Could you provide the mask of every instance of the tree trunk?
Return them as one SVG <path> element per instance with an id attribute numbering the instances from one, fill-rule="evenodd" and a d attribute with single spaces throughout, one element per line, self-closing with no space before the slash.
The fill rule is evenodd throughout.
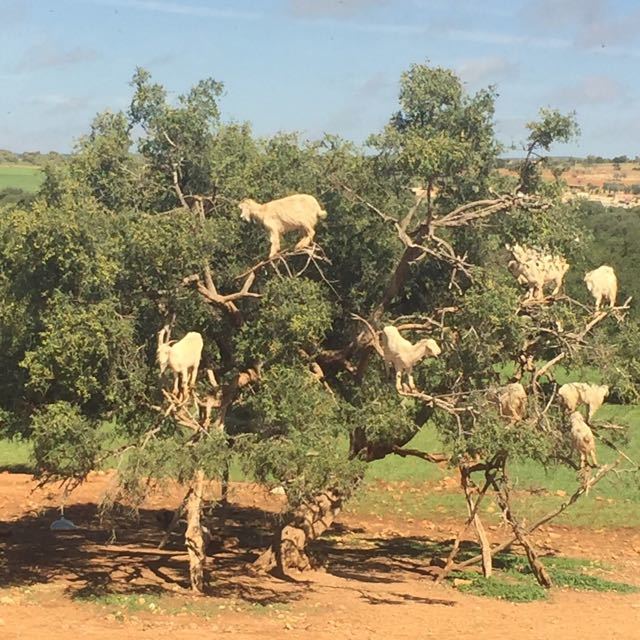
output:
<path id="1" fill-rule="evenodd" d="M 506 475 L 503 475 L 501 482 L 494 485 L 497 491 L 497 499 L 505 518 L 511 527 L 517 540 L 525 550 L 529 563 L 531 569 L 539 584 L 545 588 L 550 588 L 553 584 L 550 576 L 543 565 L 538 558 L 534 548 L 527 535 L 524 529 L 513 514 L 511 509 L 509 492 L 507 482 Z"/>
<path id="2" fill-rule="evenodd" d="M 488 485 L 485 486 L 474 502 L 469 485 L 470 481 L 470 477 L 469 470 L 462 466 L 460 467 L 461 477 L 461 482 L 465 495 L 469 516 L 472 521 L 481 545 L 482 559 L 482 566 L 484 578 L 492 576 L 492 563 L 491 546 L 478 512 L 479 505 L 486 492 Z"/>
<path id="3" fill-rule="evenodd" d="M 226 506 L 228 502 L 229 476 L 230 474 L 230 466 L 228 462 L 224 463 L 223 471 L 221 477 L 221 497 L 220 501 L 223 506 Z"/>
<path id="4" fill-rule="evenodd" d="M 188 496 L 186 505 L 187 527 L 185 535 L 185 540 L 189 558 L 190 581 L 192 591 L 199 593 L 204 593 L 206 560 L 206 538 L 201 519 L 204 485 L 204 474 L 198 470 L 191 491 Z"/>
<path id="5" fill-rule="evenodd" d="M 258 557 L 253 566 L 262 571 L 273 571 L 279 575 L 285 575 L 287 570 L 296 569 L 302 571 L 312 568 L 312 563 L 307 553 L 307 545 L 322 535 L 333 523 L 342 508 L 343 495 L 336 491 L 328 490 L 318 495 L 311 501 L 295 510 L 288 523 L 281 527 L 275 532 L 273 541 L 271 546 Z"/>

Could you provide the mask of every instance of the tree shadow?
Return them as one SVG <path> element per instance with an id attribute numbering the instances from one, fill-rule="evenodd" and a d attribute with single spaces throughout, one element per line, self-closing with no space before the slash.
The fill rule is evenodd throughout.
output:
<path id="1" fill-rule="evenodd" d="M 188 558 L 183 540 L 184 522 L 163 550 L 158 548 L 171 512 L 164 509 L 140 509 L 135 515 L 123 508 L 114 508 L 108 523 L 100 520 L 96 503 L 79 503 L 66 506 L 64 516 L 78 525 L 78 529 L 54 532 L 48 527 L 60 515 L 56 508 L 47 508 L 10 522 L 0 522 L 0 531 L 9 533 L 0 537 L 0 587 L 39 584 L 53 582 L 64 585 L 67 594 L 72 598 L 89 599 L 112 594 L 189 594 Z M 207 512 L 214 538 L 208 548 L 208 595 L 217 598 L 234 598 L 249 604 L 284 604 L 300 600 L 314 585 L 300 576 L 284 580 L 251 571 L 251 563 L 271 541 L 277 516 L 269 510 L 232 504 L 212 506 Z M 328 574 L 364 585 L 368 583 L 387 584 L 434 579 L 454 540 L 439 541 L 424 537 L 378 538 L 361 528 L 339 523 L 312 546 L 311 553 L 320 558 Z M 382 604 L 384 599 L 397 604 L 409 603 L 414 596 L 387 593 L 362 595 L 373 604 Z M 477 545 L 463 541 L 459 558 L 463 559 L 477 553 Z M 427 598 L 430 604 L 448 604 Z"/>
<path id="2" fill-rule="evenodd" d="M 350 546 L 344 539 L 320 541 L 321 552 L 326 558 L 326 569 L 328 573 L 345 579 L 368 583 L 394 583 L 421 578 L 434 580 L 439 574 L 440 569 L 453 544 L 453 540 L 439 541 L 424 537 L 399 537 L 392 538 L 370 537 L 353 538 Z M 469 541 L 463 541 L 460 546 L 459 561 L 477 554 L 478 545 Z"/>
<path id="3" fill-rule="evenodd" d="M 187 593 L 189 588 L 188 557 L 179 535 L 172 538 L 167 548 L 160 550 L 158 546 L 164 534 L 162 527 L 163 509 L 141 509 L 134 519 L 123 510 L 114 511 L 108 526 L 100 522 L 96 503 L 67 505 L 64 516 L 80 528 L 67 531 L 50 531 L 50 524 L 59 517 L 58 509 L 48 508 L 10 522 L 0 522 L 0 530 L 5 533 L 0 539 L 0 587 L 43 584 L 55 581 L 65 585 L 66 593 L 74 598 L 86 599 L 111 594 L 166 594 Z M 281 604 L 299 599 L 308 585 L 300 580 L 284 584 L 267 576 L 253 576 L 246 567 L 270 541 L 273 529 L 273 513 L 256 508 L 229 505 L 213 510 L 213 518 L 219 521 L 221 535 L 213 540 L 208 549 L 210 582 L 207 595 L 223 598 L 233 597 L 251 604 Z"/>
<path id="4" fill-rule="evenodd" d="M 0 465 L 0 473 L 4 473 L 25 474 L 31 475 L 34 473 L 34 469 L 33 465 L 22 463 L 9 463 Z"/>

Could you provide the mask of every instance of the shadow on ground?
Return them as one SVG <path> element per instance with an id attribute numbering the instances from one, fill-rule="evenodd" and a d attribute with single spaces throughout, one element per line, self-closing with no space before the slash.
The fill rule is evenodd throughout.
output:
<path id="1" fill-rule="evenodd" d="M 181 592 L 188 588 L 188 559 L 179 530 L 164 550 L 159 550 L 158 545 L 164 534 L 162 523 L 167 521 L 168 511 L 161 509 L 140 510 L 135 518 L 123 510 L 114 513 L 109 524 L 100 521 L 96 503 L 67 505 L 64 515 L 80 527 L 76 531 L 52 532 L 48 526 L 60 515 L 57 509 L 48 508 L 10 522 L 0 522 L 0 587 L 33 585 L 54 582 L 64 584 L 71 598 L 88 598 L 110 594 L 157 594 Z M 425 537 L 398 537 L 389 539 L 367 535 L 366 531 L 337 524 L 328 538 L 317 541 L 312 551 L 322 562 L 328 574 L 353 581 L 355 591 L 362 583 L 362 599 L 372 604 L 399 604 L 415 602 L 415 596 L 392 593 L 378 594 L 366 592 L 366 583 L 397 583 L 418 578 L 433 579 L 432 557 L 445 557 L 452 541 L 436 542 Z M 208 589 L 208 595 L 222 598 L 233 597 L 250 604 L 282 604 L 299 600 L 314 584 L 303 579 L 283 581 L 264 575 L 254 575 L 250 568 L 258 553 L 269 544 L 274 526 L 274 513 L 254 507 L 229 505 L 212 510 L 212 530 L 223 532 L 208 548 L 211 582 Z M 454 604 L 448 601 L 420 597 L 420 602 L 431 604 Z M 474 553 L 475 546 L 463 547 L 463 553 Z"/>

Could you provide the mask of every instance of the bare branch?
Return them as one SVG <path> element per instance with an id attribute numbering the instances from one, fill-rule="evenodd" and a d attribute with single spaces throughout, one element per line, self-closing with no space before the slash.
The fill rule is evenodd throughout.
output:
<path id="1" fill-rule="evenodd" d="M 565 352 L 562 352 L 556 356 L 549 361 L 535 372 L 533 379 L 533 384 L 538 386 L 538 380 L 550 370 L 554 366 L 559 362 L 565 358 L 566 354 Z"/>
<path id="2" fill-rule="evenodd" d="M 384 352 L 380 343 L 379 339 L 378 334 L 367 320 L 360 316 L 356 314 L 352 313 L 351 317 L 365 324 L 371 336 L 371 343 L 377 353 L 380 357 L 384 358 Z"/>
<path id="3" fill-rule="evenodd" d="M 619 464 L 620 457 L 614 463 L 601 467 L 597 473 L 584 484 L 579 487 L 570 498 L 555 509 L 551 511 L 531 525 L 525 528 L 526 535 L 529 535 L 539 528 L 559 515 L 572 505 L 591 488 L 596 484 Z M 518 540 L 515 536 L 492 548 L 491 555 L 494 556 L 508 548 Z M 455 565 L 454 569 L 461 569 L 479 562 L 483 559 L 481 555 L 477 555 L 459 564 Z"/>
<path id="4" fill-rule="evenodd" d="M 178 165 L 174 164 L 172 167 L 172 175 L 173 187 L 180 202 L 182 206 L 186 209 L 191 210 L 184 196 L 183 192 L 179 183 L 178 172 Z"/>
<path id="5" fill-rule="evenodd" d="M 392 452 L 393 453 L 401 457 L 415 457 L 437 464 L 445 463 L 449 462 L 451 458 L 449 455 L 442 453 L 429 453 L 414 449 L 410 449 L 394 446 Z"/>
<path id="6" fill-rule="evenodd" d="M 218 293 L 211 278 L 210 286 L 207 286 L 200 281 L 200 277 L 197 273 L 183 278 L 182 282 L 183 286 L 195 285 L 199 293 L 210 302 L 223 308 L 233 316 L 236 320 L 241 321 L 241 316 L 240 311 L 234 303 L 238 300 L 246 298 L 260 298 L 261 294 L 249 291 L 255 279 L 255 273 L 249 273 L 240 291 L 224 295 Z"/>

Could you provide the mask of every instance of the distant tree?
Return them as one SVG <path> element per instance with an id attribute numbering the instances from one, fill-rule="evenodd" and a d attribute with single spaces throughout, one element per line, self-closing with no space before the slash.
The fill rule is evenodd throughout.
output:
<path id="1" fill-rule="evenodd" d="M 580 130 L 576 120 L 574 112 L 564 115 L 556 110 L 541 108 L 539 114 L 539 120 L 530 122 L 526 125 L 530 132 L 525 148 L 525 158 L 520 166 L 520 188 L 525 194 L 539 189 L 541 185 L 540 165 L 546 157 L 541 154 L 550 150 L 551 145 L 555 142 L 568 142 L 579 134 Z"/>

